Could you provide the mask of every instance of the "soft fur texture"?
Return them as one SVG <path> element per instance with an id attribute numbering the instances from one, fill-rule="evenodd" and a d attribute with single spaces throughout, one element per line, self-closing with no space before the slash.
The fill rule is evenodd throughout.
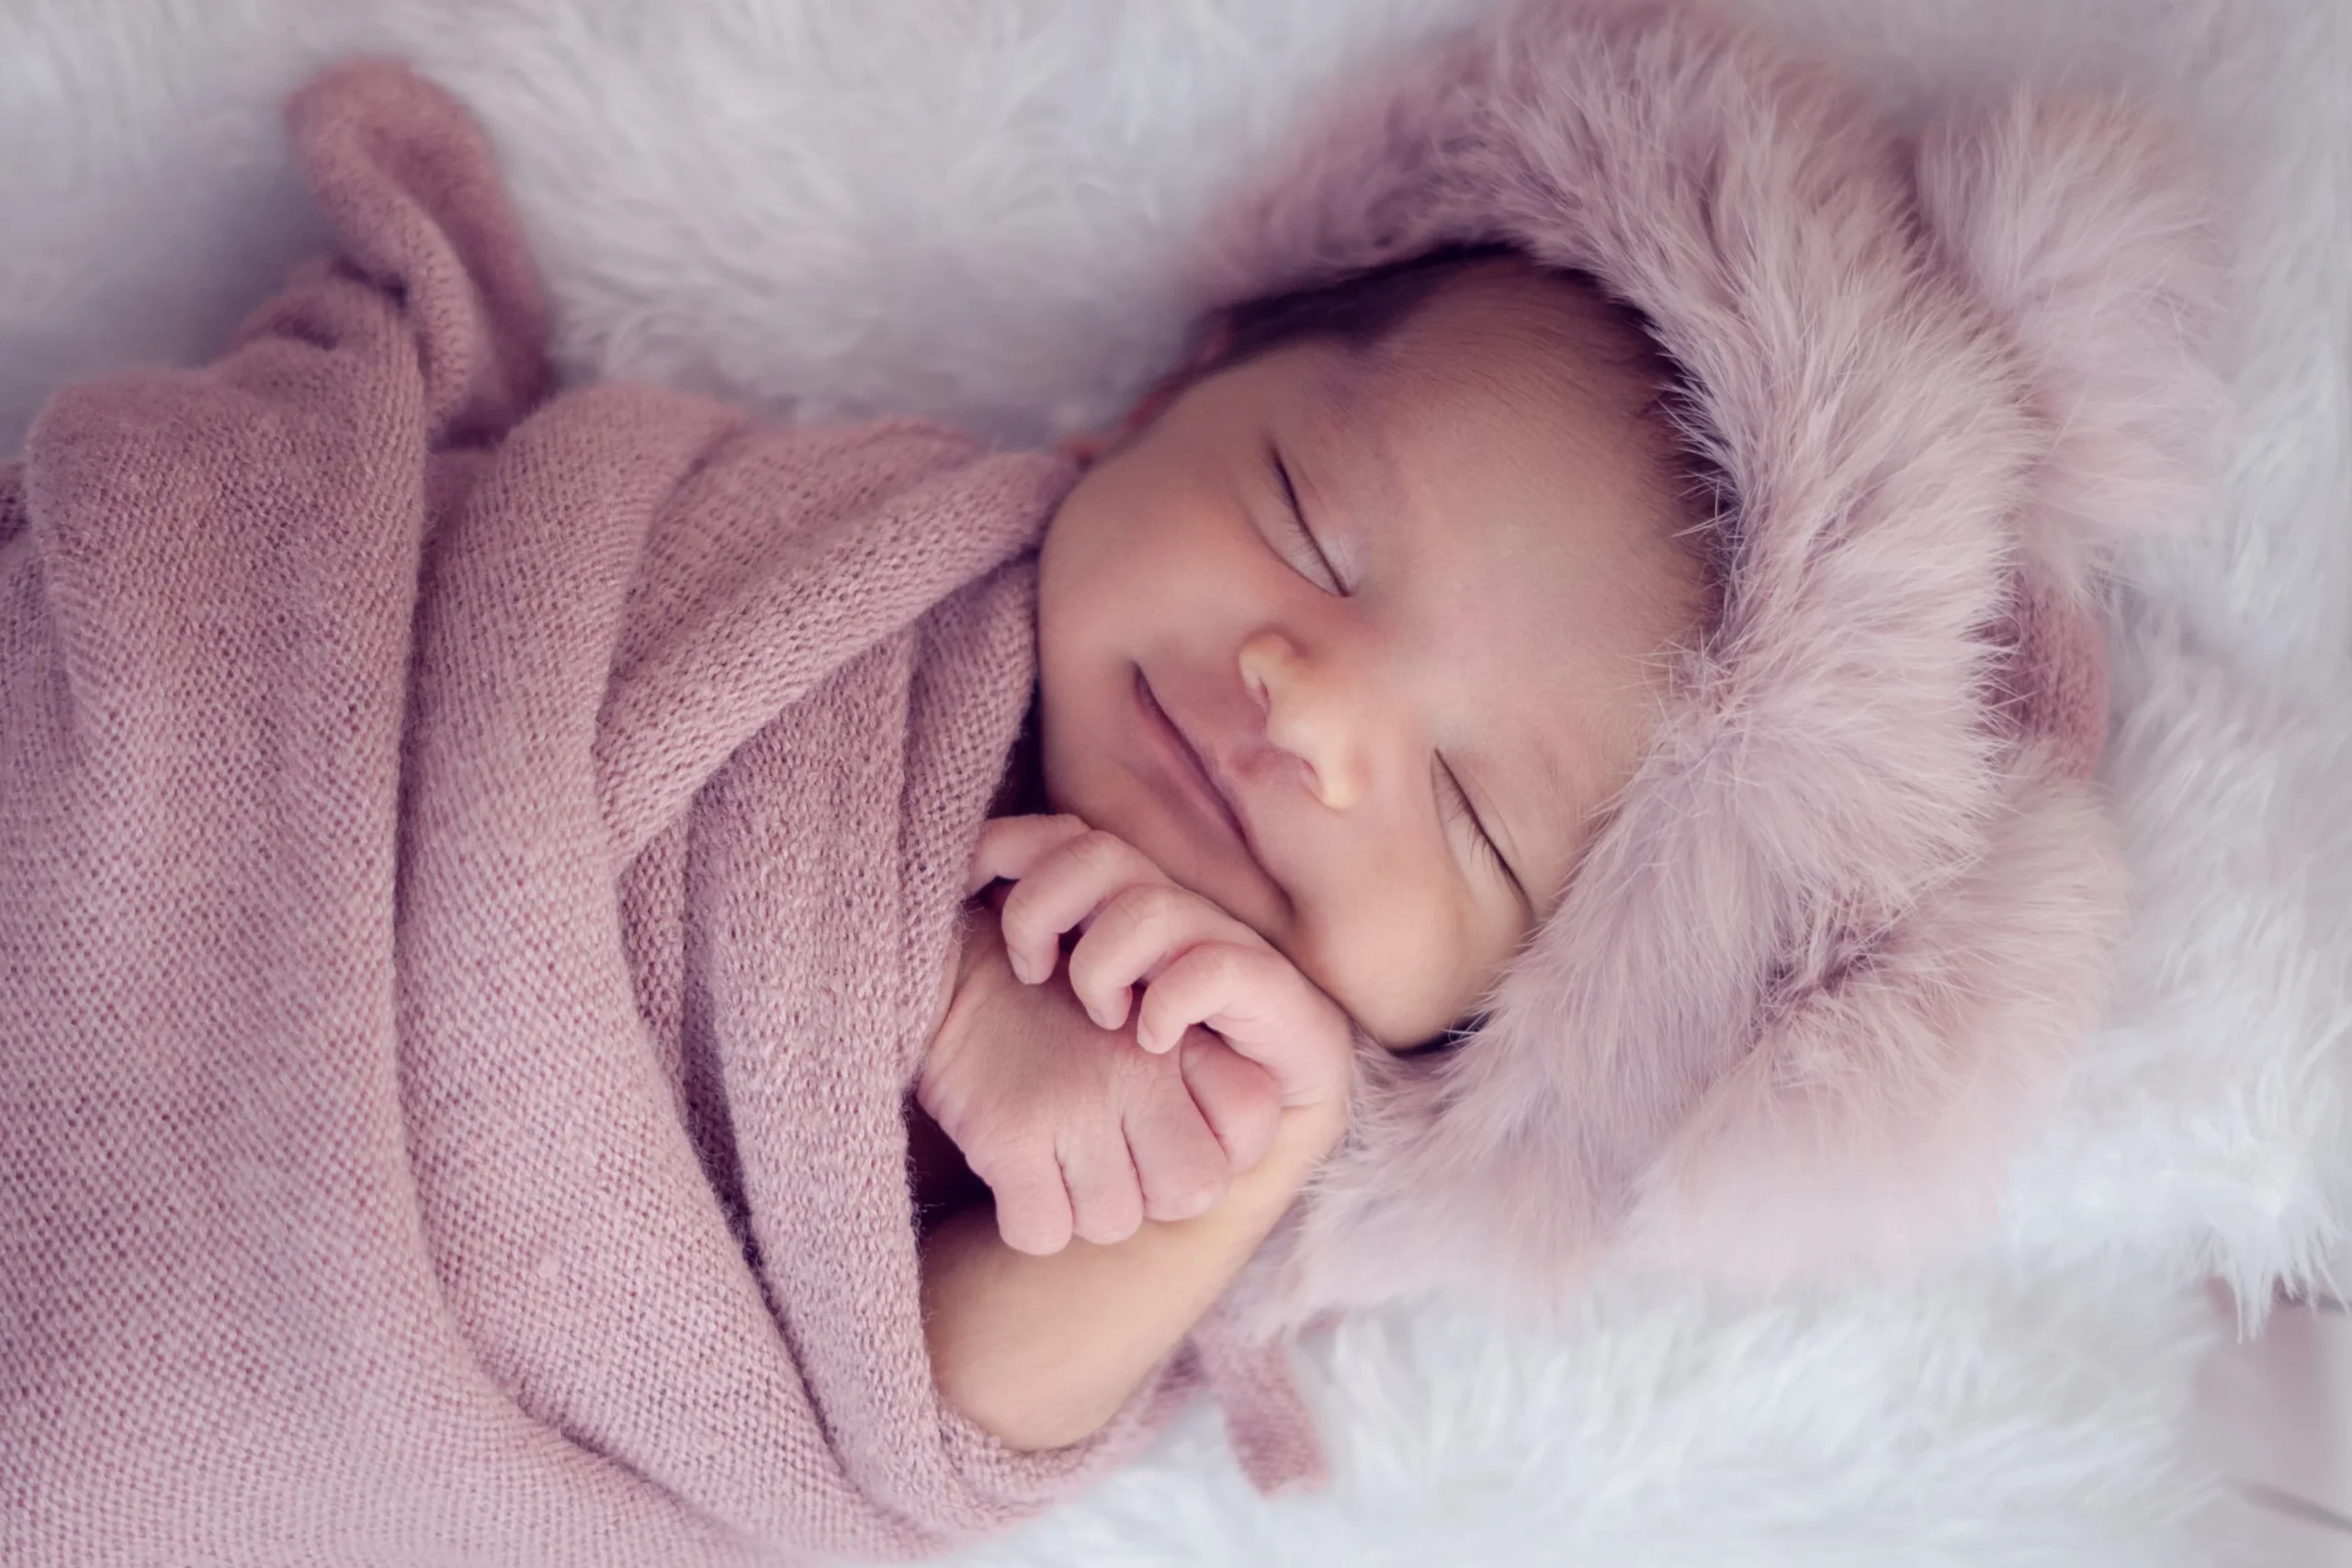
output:
<path id="1" fill-rule="evenodd" d="M 1715 525 L 1722 618 L 1681 660 L 1652 748 L 1544 928 L 1495 992 L 1485 1025 L 1456 1050 L 1367 1073 L 1354 1130 L 1265 1265 L 1266 1314 L 1278 1321 L 1449 1287 L 1544 1299 L 1586 1280 L 1601 1247 L 1755 1280 L 1932 1258 L 1990 1229 L 2008 1159 L 2096 1028 L 2122 908 L 2120 853 L 2086 777 L 2106 725 L 2103 709 L 2051 695 L 2104 683 L 2085 672 L 2103 563 L 2119 539 L 2186 524 L 2202 500 L 2201 434 L 2220 400 L 2204 362 L 2222 289 L 2201 172 L 2187 148 L 2122 104 L 2021 97 L 1905 135 L 1841 83 L 1679 7 L 1518 5 L 1359 90 L 1215 224 L 1191 270 L 1210 304 L 1254 298 L 1457 243 L 1506 241 L 1546 264 L 1580 269 L 1642 310 L 1687 378 L 1684 424 L 1725 481 Z"/>
<path id="2" fill-rule="evenodd" d="M 1758 1306 L 1689 1291 L 1618 1285 L 1588 1297 L 1541 1332 L 1483 1311 L 1353 1315 L 1300 1359 L 1319 1406 L 1352 1417 L 1333 1438 L 1334 1487 L 1271 1507 L 1256 1506 L 1220 1452 L 1224 1438 L 1205 1412 L 1185 1418 L 1154 1462 L 1115 1474 L 1081 1504 L 958 1557 L 972 1568 L 1102 1568 L 1105 1564 L 1371 1568 L 2177 1568 L 2230 1561 L 2249 1568 L 2294 1568 L 2280 1558 L 2224 1558 L 2211 1534 L 2216 1492 L 2178 1436 L 2195 1419 L 2189 1379 L 2213 1329 L 2199 1303 L 2161 1293 L 2119 1296 L 2116 1278 L 2035 1284 L 1980 1277 Z"/>
<path id="3" fill-rule="evenodd" d="M 1741 0 L 1803 51 L 1836 61 L 1911 124 L 2000 99 L 2014 85 L 2152 90 L 2180 102 L 2222 163 L 2241 276 L 2226 363 L 2238 414 L 2216 526 L 2126 547 L 2111 663 L 2117 718 L 2102 768 L 2129 849 L 2134 914 L 2110 1020 L 2008 1185 L 2002 1253 L 1970 1278 L 1764 1310 L 1617 1289 L 1560 1326 L 1497 1339 L 1476 1312 L 1430 1305 L 1377 1314 L 1317 1348 L 1316 1390 L 1340 1471 L 1329 1496 L 1266 1504 L 1242 1483 L 1210 1418 L 1101 1492 L 988 1553 L 992 1562 L 1631 1564 L 2041 1563 L 2096 1568 L 2212 1561 L 2190 1527 L 2216 1461 L 2188 1450 L 2188 1379 L 2207 1331 L 2178 1282 L 2218 1269 L 2257 1306 L 2278 1280 L 2315 1280 L 2352 1190 L 2343 1130 L 2352 922 L 2352 723 L 2342 696 L 2352 678 L 2352 212 L 2340 152 L 2352 140 L 2352 12 L 2303 0 Z M 1162 367 L 1187 310 L 1152 269 L 1329 78 L 1477 9 L 1469 0 L 1210 0 L 1172 7 L 997 0 L 903 12 L 854 0 L 680 0 L 653 27 L 610 0 L 86 0 L 0 8 L 0 178 L 12 243 L 0 250 L 0 422 L 9 439 L 61 378 L 139 359 L 198 360 L 317 238 L 283 157 L 276 105 L 310 68 L 355 48 L 390 49 L 425 63 L 487 118 L 551 285 L 560 354 L 571 369 L 685 380 L 778 405 L 934 413 L 1020 443 L 1110 416 Z"/>

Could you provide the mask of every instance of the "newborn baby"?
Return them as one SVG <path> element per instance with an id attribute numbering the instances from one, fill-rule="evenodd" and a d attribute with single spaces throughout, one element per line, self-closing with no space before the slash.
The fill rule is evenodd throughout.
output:
<path id="1" fill-rule="evenodd" d="M 944 1388 L 980 1421 L 1016 1445 L 1055 1446 L 1098 1427 L 1223 1288 L 1345 1126 L 1352 1033 L 1392 1052 L 1442 1047 L 1566 888 L 1589 837 L 1630 774 L 1652 727 L 1668 652 L 1695 637 L 1708 596 L 1684 459 L 1662 407 L 1670 377 L 1637 320 L 1584 279 L 1484 250 L 1446 253 L 1236 311 L 1193 367 L 1145 408 L 1058 508 L 1040 550 L 1036 739 L 1016 789 L 1059 815 L 1000 817 L 981 840 L 973 879 L 1010 883 L 998 921 L 972 920 L 952 1003 L 926 1056 L 919 1100 L 994 1193 L 994 1210 L 942 1225 L 927 1252 L 934 1359 Z"/>
<path id="2" fill-rule="evenodd" d="M 1980 1235 L 2016 1150 L 2095 1026 L 2121 908 L 2120 852 L 2091 775 L 2106 722 L 2098 592 L 2115 542 L 2192 514 L 2220 269 L 2177 149 L 2126 105 L 2028 97 L 1899 127 L 1835 84 L 1681 13 L 1505 7 L 1325 121 L 1204 230 L 1182 279 L 1216 330 L 1086 469 L 911 423 L 798 429 L 686 393 L 616 383 L 552 392 L 544 299 L 486 143 L 446 93 L 380 62 L 325 73 L 289 107 L 297 152 L 336 237 L 203 370 L 130 372 L 60 394 L 0 484 L 0 1022 L 9 1124 L 17 1295 L 0 1335 L 42 1560 L 539 1560 L 916 1556 L 1009 1523 L 1123 1462 L 1205 1383 L 1258 1485 L 1317 1472 L 1279 1337 L 1322 1316 L 1440 1292 L 1556 1305 L 1606 1261 L 1765 1282 L 1913 1268 Z"/>

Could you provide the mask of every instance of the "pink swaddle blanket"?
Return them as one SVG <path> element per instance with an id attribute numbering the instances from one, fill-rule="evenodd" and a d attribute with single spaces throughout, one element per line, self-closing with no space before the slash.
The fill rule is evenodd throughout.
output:
<path id="1" fill-rule="evenodd" d="M 595 388 L 545 406 L 538 289 L 483 142 L 454 102 L 400 68 L 368 64 L 314 83 L 290 108 L 296 147 L 344 255 L 304 270 L 209 370 L 128 375 L 62 394 L 0 491 L 0 1510 L 8 1562 L 754 1562 L 819 1551 L 909 1555 L 1016 1517 L 1117 1462 L 1201 1380 L 1188 1350 L 1091 1443 L 1046 1456 L 1010 1453 L 939 1403 L 924 1350 L 901 1103 L 940 998 L 967 856 L 1029 699 L 1035 535 L 1071 477 L 1052 456 L 995 456 L 934 428 L 778 431 L 707 400 L 643 388 Z"/>

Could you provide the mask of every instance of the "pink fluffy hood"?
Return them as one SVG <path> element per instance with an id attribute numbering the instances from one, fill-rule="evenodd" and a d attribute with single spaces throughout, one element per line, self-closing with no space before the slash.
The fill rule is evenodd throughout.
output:
<path id="1" fill-rule="evenodd" d="M 1829 76 L 1688 11 L 1514 6 L 1348 94 L 1211 226 L 1189 264 L 1192 298 L 1211 308 L 1461 243 L 1498 243 L 1591 276 L 1642 311 L 1687 379 L 1689 429 L 1722 478 L 1719 619 L 1679 661 L 1649 750 L 1557 908 L 1496 987 L 1481 1029 L 1442 1055 L 1367 1060 L 1353 1134 L 1262 1258 L 1251 1291 L 1278 1320 L 1447 1286 L 1553 1300 L 1607 1255 L 1758 1281 L 1916 1265 L 1961 1244 L 1996 1213 L 2007 1163 L 2097 1025 L 2124 897 L 2119 849 L 2092 776 L 2106 724 L 2101 583 L 2117 542 L 2194 517 L 2219 394 L 2203 360 L 2224 276 L 2198 162 L 2147 112 L 2113 99 L 2015 95 L 1905 128 Z"/>

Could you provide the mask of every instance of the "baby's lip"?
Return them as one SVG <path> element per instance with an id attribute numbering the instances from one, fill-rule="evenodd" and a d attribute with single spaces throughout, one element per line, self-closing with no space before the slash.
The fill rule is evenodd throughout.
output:
<path id="1" fill-rule="evenodd" d="M 1174 743 L 1172 747 L 1207 802 L 1213 805 L 1240 847 L 1254 862 L 1259 860 L 1248 820 L 1237 795 L 1216 761 L 1214 752 L 1199 745 L 1193 739 L 1194 729 L 1159 700 L 1140 665 L 1136 671 L 1136 692 L 1148 721 L 1157 721 Z"/>

